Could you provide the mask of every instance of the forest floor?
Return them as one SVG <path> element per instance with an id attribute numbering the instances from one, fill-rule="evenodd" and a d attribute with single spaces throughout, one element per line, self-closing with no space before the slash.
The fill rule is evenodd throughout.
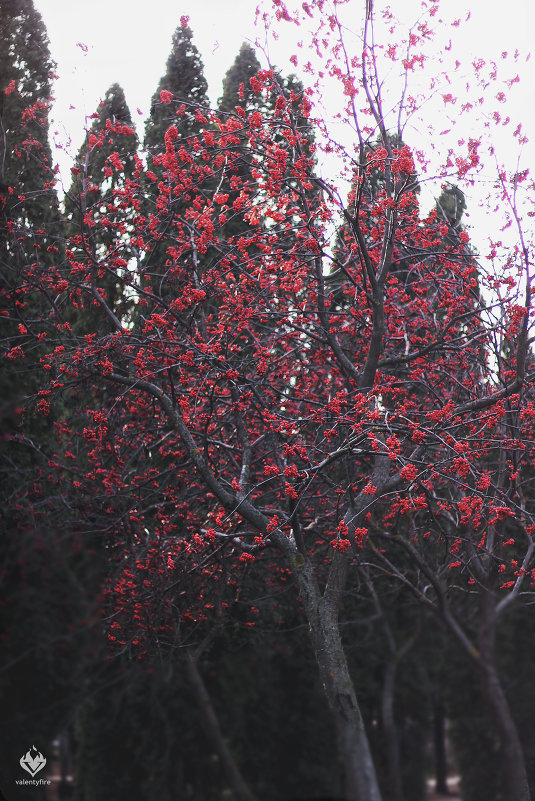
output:
<path id="1" fill-rule="evenodd" d="M 450 777 L 448 780 L 448 785 L 449 793 L 446 795 L 437 793 L 434 789 L 434 780 L 428 780 L 428 793 L 427 797 L 428 801 L 462 801 L 460 794 L 459 781 L 459 777 Z"/>

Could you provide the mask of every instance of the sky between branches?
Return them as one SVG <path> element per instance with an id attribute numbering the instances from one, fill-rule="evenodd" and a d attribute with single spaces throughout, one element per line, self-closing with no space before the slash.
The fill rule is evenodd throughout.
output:
<path id="1" fill-rule="evenodd" d="M 195 42 L 203 60 L 211 100 L 214 105 L 222 91 L 222 79 L 234 60 L 243 41 L 264 40 L 263 30 L 254 24 L 256 0 L 157 0 L 138 5 L 126 0 L 93 0 L 90 4 L 76 0 L 33 0 L 42 15 L 50 38 L 52 55 L 58 64 L 52 131 L 61 148 L 55 152 L 65 187 L 70 183 L 69 166 L 82 141 L 87 117 L 92 114 L 109 86 L 115 82 L 121 83 L 141 138 L 152 95 L 165 68 L 173 32 L 183 15 L 189 16 Z M 535 170 L 535 58 L 526 61 L 535 28 L 535 5 L 528 0 L 510 0 L 505 4 L 489 0 L 474 0 L 469 4 L 470 18 L 466 23 L 468 8 L 465 0 L 442 0 L 441 15 L 451 21 L 459 18 L 463 25 L 454 29 L 444 24 L 444 41 L 436 40 L 437 53 L 451 37 L 454 52 L 461 61 L 468 62 L 475 57 L 499 60 L 504 51 L 511 53 L 518 49 L 522 55 L 510 68 L 517 71 L 521 79 L 510 94 L 509 113 L 515 123 L 521 120 L 523 132 L 531 139 L 521 155 L 523 166 Z M 306 32 L 290 24 L 280 23 L 278 42 L 269 42 L 269 58 L 284 72 L 298 72 L 290 62 L 290 57 L 297 52 L 301 64 L 305 61 L 304 51 L 296 49 L 298 40 L 306 41 Z M 391 5 L 395 14 L 407 27 L 419 17 L 420 0 L 397 0 Z M 352 0 L 343 10 L 346 24 L 357 33 L 361 30 L 365 1 Z M 510 131 L 503 131 L 503 147 L 514 163 L 519 153 L 508 150 L 507 141 Z M 444 124 L 440 110 L 432 121 L 439 130 Z M 388 4 L 375 0 L 376 15 Z M 258 52 L 261 63 L 265 65 L 265 56 Z M 266 10 L 272 5 L 265 1 Z"/>

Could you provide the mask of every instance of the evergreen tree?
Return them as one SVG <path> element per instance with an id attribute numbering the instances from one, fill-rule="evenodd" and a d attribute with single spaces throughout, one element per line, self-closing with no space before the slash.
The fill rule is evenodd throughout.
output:
<path id="1" fill-rule="evenodd" d="M 259 106 L 258 95 L 254 92 L 249 79 L 256 77 L 261 67 L 253 47 L 244 41 L 233 64 L 227 72 L 223 84 L 223 94 L 219 101 L 219 112 L 225 114 L 234 114 L 238 104 L 248 112 Z"/>
<path id="2" fill-rule="evenodd" d="M 53 74 L 55 68 L 44 23 L 31 0 L 0 0 L 0 304 L 4 354 L 0 383 L 0 481 L 5 499 L 0 516 L 3 552 L 3 593 L 0 691 L 5 699 L 2 745 L 7 771 L 17 771 L 19 757 L 27 751 L 30 731 L 37 747 L 51 759 L 51 742 L 65 724 L 92 645 L 87 642 L 87 628 L 80 623 L 94 614 L 94 602 L 85 593 L 90 583 L 71 529 L 65 526 L 64 514 L 56 517 L 52 526 L 35 513 L 35 480 L 48 476 L 51 495 L 57 490 L 57 472 L 51 459 L 56 433 L 43 386 L 41 364 L 61 339 L 50 330 L 55 313 L 63 323 L 59 282 L 64 255 L 63 234 L 48 135 Z M 19 357 L 20 347 L 26 348 L 25 358 Z M 4 780 L 15 786 L 5 774 Z"/>
<path id="3" fill-rule="evenodd" d="M 123 319 L 126 312 L 127 300 L 124 291 L 125 268 L 119 270 L 114 262 L 118 256 L 126 264 L 132 253 L 128 250 L 125 223 L 134 221 L 135 207 L 129 209 L 130 220 L 125 219 L 125 198 L 137 194 L 138 187 L 135 183 L 140 164 L 137 154 L 138 141 L 123 90 L 118 84 L 113 84 L 108 90 L 93 117 L 93 122 L 79 151 L 73 171 L 73 181 L 65 200 L 66 233 L 70 236 L 70 246 L 83 260 L 89 250 L 90 256 L 99 267 L 94 271 L 94 282 L 100 295 L 118 320 Z M 79 295 L 78 306 L 85 311 L 77 314 L 70 324 L 83 329 L 83 333 L 90 333 L 103 326 L 112 331 L 116 325 L 89 289 Z"/>
<path id="4" fill-rule="evenodd" d="M 209 105 L 206 80 L 203 73 L 204 68 L 199 52 L 192 40 L 192 32 L 184 18 L 173 34 L 171 51 L 167 61 L 165 72 L 152 99 L 151 115 L 146 124 L 144 146 L 147 153 L 148 170 L 145 178 L 143 212 L 146 219 L 146 228 L 152 247 L 144 253 L 142 269 L 149 291 L 153 286 L 156 293 L 165 297 L 174 292 L 175 280 L 174 270 L 177 254 L 173 249 L 177 239 L 172 228 L 186 224 L 184 217 L 191 204 L 192 192 L 191 175 L 179 186 L 170 187 L 166 162 L 167 155 L 166 132 L 173 126 L 176 137 L 174 146 L 169 145 L 172 151 L 186 144 L 189 138 L 198 136 Z M 194 179 L 205 186 L 213 172 L 201 165 Z M 190 254 L 196 270 L 200 269 L 197 263 L 198 253 Z"/>
<path id="5" fill-rule="evenodd" d="M 448 226 L 449 225 L 460 233 L 463 215 L 466 209 L 466 200 L 464 194 L 460 188 L 454 185 L 445 185 L 437 201 L 436 206 L 437 212 L 440 218 L 447 222 Z"/>
<path id="6" fill-rule="evenodd" d="M 305 93 L 301 82 L 293 75 L 284 78 L 277 69 L 263 70 L 254 50 L 248 43 L 243 43 L 233 64 L 228 71 L 223 82 L 223 94 L 219 101 L 218 110 L 222 123 L 231 127 L 236 143 L 228 148 L 227 155 L 232 175 L 230 185 L 221 186 L 222 194 L 228 194 L 227 206 L 233 211 L 236 200 L 239 206 L 244 198 L 258 196 L 257 181 L 254 177 L 255 159 L 252 152 L 255 148 L 257 134 L 260 130 L 264 116 L 272 118 L 274 113 L 279 121 L 278 128 L 279 132 L 275 139 L 278 148 L 291 152 L 294 161 L 301 155 L 309 159 L 313 151 L 313 132 L 304 110 L 306 105 Z M 228 220 L 224 227 L 227 237 L 238 237 L 253 229 L 238 215 L 229 211 Z M 295 181 L 283 167 L 280 190 L 295 188 Z M 266 153 L 266 158 L 276 158 L 275 153 Z M 313 192 L 309 191 L 309 201 L 313 203 Z"/>
<path id="7" fill-rule="evenodd" d="M 187 25 L 180 25 L 175 30 L 172 41 L 172 48 L 166 64 L 166 69 L 152 98 L 151 107 L 151 115 L 146 124 L 144 145 L 149 155 L 149 166 L 153 165 L 154 156 L 164 151 L 164 134 L 172 123 L 179 129 L 180 136 L 184 138 L 198 133 L 199 125 L 196 118 L 198 109 L 207 109 L 209 105 L 207 93 L 208 86 L 204 74 L 204 67 L 198 49 L 193 43 L 193 33 Z"/>
<path id="8" fill-rule="evenodd" d="M 26 438 L 19 437 L 21 422 L 32 413 L 32 397 L 40 383 L 36 366 L 46 349 L 47 326 L 43 312 L 43 294 L 33 290 L 43 274 L 50 275 L 61 260 L 60 224 L 48 132 L 48 116 L 51 98 L 54 63 L 50 56 L 48 36 L 41 17 L 30 0 L 0 0 L 0 303 L 3 346 L 3 367 L 0 379 L 0 431 L 3 436 L 0 464 L 0 480 L 7 497 L 23 483 L 21 477 L 39 456 L 39 443 L 48 436 L 49 425 L 40 414 L 25 420 Z M 7 529 L 17 525 L 17 520 L 7 520 L 8 511 L 5 507 L 2 512 Z M 23 346 L 29 346 L 24 360 L 19 355 Z M 23 316 L 31 323 L 22 323 Z"/>
<path id="9" fill-rule="evenodd" d="M 35 9 L 32 0 L 0 0 L 0 115 L 2 130 L 0 142 L 0 188 L 2 193 L 4 212 L 12 220 L 23 221 L 42 228 L 57 220 L 57 207 L 51 181 L 53 177 L 51 152 L 48 140 L 48 113 L 51 99 L 52 81 L 55 65 L 50 56 L 48 36 L 40 14 Z"/>
<path id="10" fill-rule="evenodd" d="M 2 383 L 2 422 L 9 426 L 14 408 L 28 391 L 28 372 L 16 358 L 17 348 L 26 334 L 18 326 L 20 321 L 15 301 L 21 285 L 34 285 L 37 273 L 61 257 L 56 249 L 59 220 L 57 198 L 55 194 L 51 152 L 48 140 L 48 114 L 50 105 L 52 76 L 55 65 L 50 56 L 48 39 L 41 15 L 35 10 L 32 0 L 0 0 L 0 201 L 0 303 L 4 311 L 3 322 L 9 334 L 6 350 L 10 354 Z M 40 303 L 36 294 L 30 302 Z M 18 384 L 21 391 L 14 391 Z"/>
<path id="11" fill-rule="evenodd" d="M 240 204 L 244 198 L 248 198 L 256 192 L 256 187 L 251 174 L 252 162 L 249 143 L 251 133 L 247 116 L 256 111 L 261 113 L 265 108 L 265 92 L 252 90 L 251 79 L 254 81 L 261 67 L 254 50 L 249 44 L 243 43 L 233 64 L 227 72 L 223 82 L 223 94 L 219 101 L 218 110 L 222 123 L 231 127 L 235 144 L 229 146 L 226 155 L 232 175 L 230 183 L 226 182 L 220 188 L 223 195 L 228 195 L 227 203 L 229 210 L 224 228 L 226 238 L 243 235 L 250 228 L 239 214 L 235 214 L 235 204 Z"/>

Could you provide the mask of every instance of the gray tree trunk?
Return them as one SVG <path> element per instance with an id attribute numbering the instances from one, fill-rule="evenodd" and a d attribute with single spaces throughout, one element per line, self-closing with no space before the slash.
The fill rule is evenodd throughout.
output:
<path id="1" fill-rule="evenodd" d="M 382 801 L 368 740 L 340 636 L 338 620 L 338 601 L 345 578 L 345 556 L 336 553 L 333 564 L 339 563 L 339 570 L 331 570 L 330 581 L 322 597 L 311 566 L 306 560 L 296 572 L 309 623 L 310 636 L 321 679 L 334 720 L 337 736 L 339 751 L 345 769 L 345 793 L 347 801 Z"/>
<path id="2" fill-rule="evenodd" d="M 403 790 L 401 770 L 400 748 L 398 732 L 394 714 L 394 694 L 397 668 L 399 659 L 398 654 L 393 654 L 387 665 L 382 690 L 382 719 L 384 728 L 391 801 L 403 801 Z"/>
<path id="3" fill-rule="evenodd" d="M 509 801 L 532 801 L 528 780 L 524 754 L 517 728 L 496 667 L 495 652 L 496 622 L 496 611 L 491 592 L 483 591 L 481 597 L 481 622 L 478 634 L 478 657 L 476 661 L 476 668 L 479 678 L 482 693 L 494 718 L 501 741 L 503 761 L 502 770 Z"/>

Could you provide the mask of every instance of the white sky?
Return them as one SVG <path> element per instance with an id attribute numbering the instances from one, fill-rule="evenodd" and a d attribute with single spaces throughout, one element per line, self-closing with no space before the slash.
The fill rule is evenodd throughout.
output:
<path id="1" fill-rule="evenodd" d="M 188 15 L 196 44 L 203 60 L 212 103 L 220 96 L 222 80 L 244 40 L 254 42 L 260 32 L 253 26 L 257 0 L 94 0 L 34 0 L 36 8 L 41 12 L 50 38 L 52 55 L 58 64 L 53 123 L 56 140 L 64 149 L 55 153 L 65 184 L 70 184 L 69 166 L 82 141 L 86 117 L 93 113 L 108 87 L 116 81 L 121 84 L 141 136 L 151 97 L 165 68 L 173 33 L 182 15 Z M 531 139 L 523 154 L 525 165 L 535 172 L 535 56 L 527 63 L 524 58 L 534 46 L 535 4 L 532 0 L 471 0 L 442 0 L 441 16 L 465 20 L 469 7 L 471 15 L 470 21 L 456 30 L 444 25 L 444 41 L 452 37 L 453 53 L 462 61 L 470 61 L 476 56 L 499 60 L 502 52 L 520 50 L 524 57 L 510 67 L 510 77 L 517 71 L 522 81 L 512 88 L 510 115 L 522 121 L 524 131 Z M 304 31 L 286 23 L 279 23 L 280 39 L 271 51 L 271 60 L 287 73 L 295 71 L 288 59 L 295 52 L 303 62 L 303 52 L 296 49 L 297 39 L 305 39 Z M 393 0 L 392 5 L 396 16 L 409 26 L 419 16 L 420 0 Z M 365 0 L 352 0 L 343 10 L 351 28 L 360 31 Z M 374 0 L 376 13 L 387 4 L 384 0 Z M 301 3 L 296 0 L 286 0 L 290 8 Z M 439 118 L 436 123 L 439 129 L 445 122 Z M 508 149 L 505 131 L 503 149 Z"/>

